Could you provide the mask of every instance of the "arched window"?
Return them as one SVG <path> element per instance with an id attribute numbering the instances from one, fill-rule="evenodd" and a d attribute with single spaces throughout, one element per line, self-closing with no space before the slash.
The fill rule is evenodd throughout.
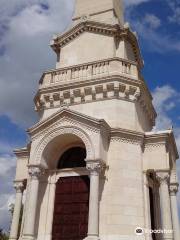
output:
<path id="1" fill-rule="evenodd" d="M 86 150 L 84 148 L 80 147 L 73 147 L 64 152 L 62 156 L 60 157 L 57 168 L 59 169 L 70 168 L 85 167 L 86 165 L 85 159 L 86 157 Z"/>

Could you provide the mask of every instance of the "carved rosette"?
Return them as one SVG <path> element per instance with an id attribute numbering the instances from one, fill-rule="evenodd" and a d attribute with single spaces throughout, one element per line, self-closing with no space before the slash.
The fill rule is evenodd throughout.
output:
<path id="1" fill-rule="evenodd" d="M 16 193 L 22 193 L 24 189 L 24 185 L 23 181 L 15 181 L 14 183 L 14 187 L 16 191 Z"/>
<path id="2" fill-rule="evenodd" d="M 29 166 L 28 170 L 29 176 L 30 174 L 31 179 L 38 179 L 43 175 L 43 171 L 42 168 L 41 168 L 38 166 Z"/>
<path id="3" fill-rule="evenodd" d="M 169 187 L 170 194 L 171 196 L 175 196 L 177 194 L 179 185 L 178 183 L 171 183 Z"/>
<path id="4" fill-rule="evenodd" d="M 95 162 L 91 161 L 93 162 L 87 162 L 86 167 L 88 171 L 89 171 L 91 175 L 97 175 L 104 170 L 105 166 L 105 165 L 100 162 Z"/>
<path id="5" fill-rule="evenodd" d="M 168 185 L 169 183 L 170 176 L 168 172 L 157 172 L 156 175 L 158 182 L 159 180 L 160 185 L 164 184 Z"/>

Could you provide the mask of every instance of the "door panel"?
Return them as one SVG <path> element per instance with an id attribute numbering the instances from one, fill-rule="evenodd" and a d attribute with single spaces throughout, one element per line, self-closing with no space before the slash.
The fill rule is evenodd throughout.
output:
<path id="1" fill-rule="evenodd" d="M 52 240 L 83 240 L 87 236 L 88 224 L 89 200 L 89 186 L 90 184 L 88 176 L 82 176 L 78 177 L 72 177 L 60 178 L 56 186 L 56 194 L 55 199 L 54 216 L 53 223 Z"/>

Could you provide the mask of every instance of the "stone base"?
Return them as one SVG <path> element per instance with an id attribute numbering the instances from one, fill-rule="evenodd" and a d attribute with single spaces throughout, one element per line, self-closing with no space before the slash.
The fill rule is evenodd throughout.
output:
<path id="1" fill-rule="evenodd" d="M 100 240 L 100 238 L 96 236 L 88 236 L 83 240 Z"/>
<path id="2" fill-rule="evenodd" d="M 20 240 L 34 240 L 36 239 L 32 236 L 22 236 L 22 237 L 18 239 Z"/>

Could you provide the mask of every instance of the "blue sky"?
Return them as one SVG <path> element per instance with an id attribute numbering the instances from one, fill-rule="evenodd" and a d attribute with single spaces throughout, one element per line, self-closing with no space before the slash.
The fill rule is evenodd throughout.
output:
<path id="1" fill-rule="evenodd" d="M 10 217 L 8 211 L 8 204 L 12 202 L 14 198 L 14 191 L 12 185 L 15 172 L 15 159 L 12 152 L 13 148 L 24 146 L 28 140 L 25 129 L 33 124 L 37 119 L 36 113 L 34 112 L 33 97 L 37 91 L 39 78 L 44 70 L 55 67 L 55 55 L 49 46 L 49 42 L 54 34 L 62 32 L 70 25 L 73 12 L 74 0 L 18 0 L 14 1 L 8 0 L 0 0 L 0 104 L 0 192 L 0 227 L 8 229 Z M 147 83 L 154 97 L 154 104 L 158 113 L 156 129 L 165 129 L 170 128 L 173 124 L 177 141 L 177 145 L 180 151 L 180 81 L 179 77 L 180 61 L 180 0 L 125 0 L 126 19 L 130 24 L 133 30 L 137 32 L 145 65 L 143 73 Z M 178 196 L 179 211 L 180 209 L 180 197 Z M 178 170 L 180 174 L 180 164 L 178 164 Z"/>

